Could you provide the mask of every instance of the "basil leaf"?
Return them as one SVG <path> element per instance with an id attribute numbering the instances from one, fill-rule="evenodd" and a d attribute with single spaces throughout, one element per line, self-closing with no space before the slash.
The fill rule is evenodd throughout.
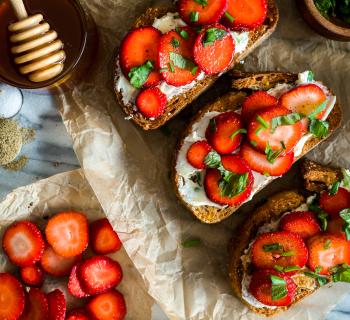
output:
<path id="1" fill-rule="evenodd" d="M 329 215 L 323 210 L 320 207 L 313 203 L 312 202 L 309 206 L 309 209 L 317 214 L 317 216 L 321 224 L 321 227 L 322 231 L 326 231 L 327 230 L 328 220 L 327 220 Z"/>
<path id="2" fill-rule="evenodd" d="M 191 12 L 190 15 L 190 22 L 195 23 L 193 22 L 198 22 L 199 18 L 199 12 Z"/>
<path id="3" fill-rule="evenodd" d="M 295 112 L 287 115 L 286 115 L 275 117 L 271 120 L 271 130 L 272 134 L 276 130 L 278 126 L 291 125 L 292 125 L 300 121 L 303 117 L 301 114 Z"/>
<path id="4" fill-rule="evenodd" d="M 183 57 L 182 55 L 174 52 L 170 52 L 169 54 L 171 62 L 177 67 L 185 70 L 192 71 L 195 66 L 196 68 L 196 64 L 192 61 Z"/>
<path id="5" fill-rule="evenodd" d="M 349 266 L 344 264 L 344 265 L 339 266 L 338 270 L 332 276 L 332 280 L 335 282 L 350 282 L 350 268 Z"/>
<path id="6" fill-rule="evenodd" d="M 255 141 L 250 141 L 250 144 L 255 147 L 257 146 L 257 142 Z"/>
<path id="7" fill-rule="evenodd" d="M 210 168 L 219 168 L 221 165 L 221 160 L 220 156 L 217 152 L 213 151 L 210 151 L 212 152 L 209 152 L 204 161 L 206 165 Z"/>
<path id="8" fill-rule="evenodd" d="M 240 174 L 236 174 L 229 171 L 225 170 L 223 175 L 223 179 L 219 182 L 219 186 L 221 190 L 221 193 L 223 197 L 229 197 L 231 198 L 243 192 L 246 188 L 248 181 L 248 173 Z"/>
<path id="9" fill-rule="evenodd" d="M 187 240 L 183 242 L 182 243 L 182 247 L 187 248 L 196 247 L 200 245 L 201 245 L 201 240 L 199 239 L 190 239 L 188 240 Z"/>
<path id="10" fill-rule="evenodd" d="M 283 250 L 283 246 L 281 244 L 277 243 L 272 243 L 274 244 L 269 244 L 263 245 L 263 248 L 264 252 L 268 252 L 280 250 Z"/>
<path id="11" fill-rule="evenodd" d="M 202 186 L 201 181 L 201 173 L 200 171 L 196 171 L 193 175 L 191 175 L 189 179 L 193 182 L 197 184 L 199 185 L 197 186 Z"/>
<path id="12" fill-rule="evenodd" d="M 226 14 L 224 14 L 227 19 L 232 23 L 233 23 L 235 19 L 234 18 L 227 10 L 225 13 Z"/>
<path id="13" fill-rule="evenodd" d="M 179 40 L 174 37 L 173 37 L 171 41 L 171 46 L 172 44 L 173 48 L 176 48 L 180 47 L 180 43 Z"/>
<path id="14" fill-rule="evenodd" d="M 269 127 L 269 125 L 262 117 L 258 115 L 256 118 L 256 119 L 264 128 L 268 129 Z"/>
<path id="15" fill-rule="evenodd" d="M 272 300 L 278 300 L 283 298 L 287 296 L 287 291 L 286 282 L 284 279 L 274 275 L 270 275 L 271 280 L 272 284 Z"/>
<path id="16" fill-rule="evenodd" d="M 269 143 L 268 141 L 265 149 L 265 153 L 267 157 L 268 163 L 269 161 L 272 165 L 275 162 L 278 157 L 282 154 L 284 150 L 272 150 L 270 147 Z M 283 148 L 283 145 L 282 146 Z"/>
<path id="17" fill-rule="evenodd" d="M 343 227 L 343 231 L 344 231 L 346 236 L 346 240 L 348 240 L 349 242 L 350 238 L 350 226 L 349 224 L 345 224 Z"/>
<path id="18" fill-rule="evenodd" d="M 213 45 L 216 40 L 222 40 L 223 38 L 227 33 L 227 31 L 222 29 L 216 28 L 208 28 L 206 31 L 205 36 L 203 40 L 203 43 L 204 47 L 211 45 Z"/>
<path id="19" fill-rule="evenodd" d="M 325 137 L 328 133 L 329 129 L 329 124 L 328 122 L 316 119 L 311 119 L 309 126 L 309 132 L 316 136 L 316 137 L 321 138 Z"/>
<path id="20" fill-rule="evenodd" d="M 195 76 L 199 68 L 200 67 L 196 66 L 191 70 L 192 75 Z"/>
<path id="21" fill-rule="evenodd" d="M 331 244 L 331 240 L 329 239 L 327 239 L 324 245 L 324 249 L 327 250 L 329 249 Z"/>
<path id="22" fill-rule="evenodd" d="M 273 267 L 276 271 L 281 272 L 283 272 L 284 268 L 283 267 L 278 265 L 274 265 L 274 267 Z"/>
<path id="23" fill-rule="evenodd" d="M 215 133 L 217 129 L 216 122 L 215 118 L 211 118 L 213 119 L 210 119 L 209 123 L 210 131 L 213 133 Z"/>
<path id="24" fill-rule="evenodd" d="M 329 191 L 329 195 L 333 195 L 332 196 L 338 193 L 339 188 L 341 183 L 341 181 L 336 181 L 331 187 L 331 189 Z"/>
<path id="25" fill-rule="evenodd" d="M 205 0 L 194 0 L 194 1 L 204 7 L 209 4 L 208 3 L 206 0 Z"/>
<path id="26" fill-rule="evenodd" d="M 284 272 L 289 272 L 296 271 L 300 270 L 300 267 L 295 265 L 296 266 L 288 266 L 284 268 Z"/>
<path id="27" fill-rule="evenodd" d="M 312 82 L 314 79 L 314 75 L 312 71 L 308 71 L 307 81 L 310 82 Z"/>
<path id="28" fill-rule="evenodd" d="M 176 31 L 183 39 L 187 40 L 189 39 L 189 35 L 187 31 L 182 29 L 178 27 L 176 27 Z"/>
<path id="29" fill-rule="evenodd" d="M 170 61 L 169 64 L 169 68 L 171 73 L 175 73 L 175 70 L 174 65 L 172 61 Z"/>
<path id="30" fill-rule="evenodd" d="M 239 134 L 246 134 L 247 132 L 247 130 L 245 129 L 241 129 L 243 128 L 236 130 L 235 132 L 230 135 L 230 139 L 233 140 L 234 138 L 235 137 Z"/>
<path id="31" fill-rule="evenodd" d="M 326 108 L 327 104 L 327 99 L 319 105 L 313 112 L 308 115 L 308 118 L 311 119 L 315 119 L 316 116 Z"/>
<path id="32" fill-rule="evenodd" d="M 293 256 L 295 255 L 294 251 L 288 251 L 287 252 L 283 252 L 279 255 L 286 257 Z"/>
<path id="33" fill-rule="evenodd" d="M 319 285 L 322 286 L 326 284 L 327 282 L 328 284 L 328 278 L 324 276 L 319 275 L 313 272 L 304 272 L 304 276 L 305 275 L 312 278 L 316 279 Z"/>
<path id="34" fill-rule="evenodd" d="M 350 170 L 342 168 L 341 171 L 342 171 L 343 181 L 342 179 L 344 186 L 348 187 L 346 186 L 350 186 Z"/>
<path id="35" fill-rule="evenodd" d="M 255 133 L 258 137 L 260 134 L 264 129 L 263 127 L 259 126 L 257 130 L 256 129 Z"/>
<path id="36" fill-rule="evenodd" d="M 132 86 L 138 89 L 140 89 L 147 80 L 149 75 L 153 69 L 153 65 L 151 61 L 147 60 L 146 63 L 140 66 L 134 67 L 131 69 L 128 75 L 130 79 L 130 82 Z"/>

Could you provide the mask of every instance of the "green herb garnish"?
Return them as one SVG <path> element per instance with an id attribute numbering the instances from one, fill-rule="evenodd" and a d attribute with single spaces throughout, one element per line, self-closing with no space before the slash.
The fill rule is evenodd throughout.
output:
<path id="1" fill-rule="evenodd" d="M 316 136 L 316 137 L 321 138 L 325 137 L 328 133 L 329 129 L 329 123 L 326 121 L 324 121 L 316 119 L 311 119 L 310 121 L 309 128 L 309 132 Z"/>
<path id="2" fill-rule="evenodd" d="M 171 61 L 174 65 L 175 66 L 181 69 L 192 71 L 196 66 L 196 64 L 192 61 L 186 58 L 185 58 L 180 54 L 174 52 L 170 52 L 169 55 Z"/>
<path id="3" fill-rule="evenodd" d="M 272 243 L 274 244 L 269 244 L 263 245 L 263 248 L 264 252 L 270 252 L 279 250 L 283 250 L 283 246 L 281 244 L 277 243 Z"/>
<path id="4" fill-rule="evenodd" d="M 243 128 L 239 129 L 234 132 L 230 135 L 230 139 L 233 140 L 234 138 L 235 137 L 239 134 L 246 134 L 247 132 L 247 130 L 245 129 L 241 129 Z"/>
<path id="5" fill-rule="evenodd" d="M 307 81 L 310 82 L 312 82 L 314 79 L 314 75 L 312 71 L 308 71 Z"/>
<path id="6" fill-rule="evenodd" d="M 227 33 L 227 31 L 222 29 L 216 28 L 208 28 L 205 33 L 205 35 L 203 39 L 203 43 L 204 47 L 211 45 L 213 45 L 216 40 L 222 40 L 223 38 Z"/>
<path id="7" fill-rule="evenodd" d="M 206 0 L 192 0 L 195 2 L 199 4 L 204 7 L 209 4 L 208 3 Z"/>
<path id="8" fill-rule="evenodd" d="M 174 37 L 173 37 L 171 41 L 171 46 L 172 44 L 173 48 L 176 48 L 180 47 L 180 43 L 179 40 Z"/>
<path id="9" fill-rule="evenodd" d="M 282 278 L 274 275 L 270 275 L 270 277 L 272 284 L 272 300 L 278 300 L 282 298 L 286 297 L 287 293 L 286 281 Z"/>
<path id="10" fill-rule="evenodd" d="M 180 27 L 176 27 L 176 31 L 183 39 L 187 40 L 189 39 L 189 35 L 187 31 L 179 28 Z"/>
<path id="11" fill-rule="evenodd" d="M 278 126 L 292 125 L 300 121 L 303 117 L 301 114 L 295 112 L 287 115 L 286 115 L 275 117 L 271 120 L 271 132 L 274 133 Z"/>
<path id="12" fill-rule="evenodd" d="M 341 181 L 335 181 L 337 182 L 333 183 L 329 191 L 329 195 L 333 195 L 337 194 L 341 183 Z"/>
<path id="13" fill-rule="evenodd" d="M 256 118 L 256 119 L 264 128 L 268 129 L 269 127 L 269 125 L 262 117 L 258 115 Z"/>
<path id="14" fill-rule="evenodd" d="M 235 19 L 234 18 L 227 10 L 225 13 L 226 14 L 224 14 L 227 19 L 232 23 L 233 23 Z"/>
<path id="15" fill-rule="evenodd" d="M 327 239 L 324 245 L 324 249 L 327 250 L 329 249 L 331 244 L 331 240 L 329 239 Z"/>
<path id="16" fill-rule="evenodd" d="M 199 12 L 191 12 L 190 15 L 190 22 L 194 23 L 197 22 L 198 22 L 199 18 Z"/>
<path id="17" fill-rule="evenodd" d="M 138 89 L 140 89 L 147 80 L 149 75 L 152 71 L 153 70 L 153 66 L 152 62 L 148 60 L 145 64 L 135 67 L 133 67 L 130 71 L 128 75 L 130 79 L 130 82 L 132 86 Z"/>
<path id="18" fill-rule="evenodd" d="M 348 240 L 350 240 L 350 208 L 346 208 L 346 209 L 341 210 L 339 214 L 340 216 L 344 221 L 343 231 L 345 232 L 346 238 Z"/>
<path id="19" fill-rule="evenodd" d="M 324 232 L 325 231 L 327 230 L 328 220 L 328 213 L 323 210 L 317 205 L 315 203 L 311 203 L 309 206 L 309 209 L 317 214 L 317 216 L 321 224 L 321 228 Z"/>

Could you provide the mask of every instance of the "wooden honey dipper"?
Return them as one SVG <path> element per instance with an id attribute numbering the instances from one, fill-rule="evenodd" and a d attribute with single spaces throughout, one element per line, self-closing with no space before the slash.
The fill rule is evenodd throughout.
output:
<path id="1" fill-rule="evenodd" d="M 14 60 L 16 64 L 20 65 L 19 70 L 22 74 L 28 75 L 29 80 L 33 82 L 40 82 L 49 80 L 55 77 L 62 72 L 66 55 L 63 49 L 63 42 L 59 39 L 56 31 L 50 29 L 50 25 L 45 22 L 42 14 L 36 14 L 28 17 L 28 15 L 24 5 L 23 0 L 10 0 L 13 9 L 18 21 L 9 26 L 9 31 L 15 33 L 10 37 L 10 41 L 16 46 L 11 47 L 11 52 L 16 56 Z"/>

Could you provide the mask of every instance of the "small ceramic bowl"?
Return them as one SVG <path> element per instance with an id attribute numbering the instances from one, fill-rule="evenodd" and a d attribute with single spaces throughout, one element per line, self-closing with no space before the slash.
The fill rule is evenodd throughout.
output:
<path id="1" fill-rule="evenodd" d="M 301 14 L 304 19 L 309 25 L 312 29 L 321 35 L 333 40 L 344 41 L 350 41 L 350 25 L 348 28 L 345 23 L 341 23 L 342 25 L 334 23 L 323 16 L 316 7 L 313 0 L 297 0 L 298 7 Z"/>

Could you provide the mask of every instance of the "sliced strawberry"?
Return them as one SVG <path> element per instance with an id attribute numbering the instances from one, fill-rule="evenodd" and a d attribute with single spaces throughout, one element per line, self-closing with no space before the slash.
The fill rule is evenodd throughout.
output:
<path id="1" fill-rule="evenodd" d="M 158 61 L 159 65 L 162 70 L 162 76 L 167 83 L 174 86 L 182 86 L 190 83 L 198 77 L 200 71 L 193 61 L 193 48 L 196 37 L 196 33 L 189 27 L 182 27 L 176 30 L 184 31 L 187 36 L 184 39 L 178 32 L 174 30 L 168 32 L 162 36 L 160 41 Z"/>
<path id="2" fill-rule="evenodd" d="M 49 316 L 48 320 L 65 320 L 66 310 L 66 300 L 64 295 L 62 291 L 58 289 L 55 289 L 55 290 L 49 293 L 48 293 L 47 297 L 49 309 Z"/>
<path id="3" fill-rule="evenodd" d="M 90 295 L 86 292 L 85 292 L 83 288 L 80 280 L 78 276 L 78 271 L 81 265 L 82 264 L 76 264 L 72 269 L 70 275 L 68 283 L 68 290 L 70 294 L 76 297 L 81 298 L 87 297 Z"/>
<path id="4" fill-rule="evenodd" d="M 205 73 L 211 75 L 223 72 L 231 65 L 235 51 L 235 42 L 228 29 L 220 24 L 215 24 L 206 27 L 200 32 L 194 45 L 194 59 L 196 63 Z"/>
<path id="5" fill-rule="evenodd" d="M 20 320 L 48 320 L 48 302 L 45 294 L 39 289 L 35 288 L 31 288 L 29 292 L 26 296 L 26 300 L 25 307 L 23 313 L 20 318 Z"/>
<path id="6" fill-rule="evenodd" d="M 51 218 L 49 220 L 45 230 L 46 238 L 48 242 L 56 253 L 64 257 L 72 257 L 80 255 L 87 247 L 89 238 L 88 233 L 88 222 L 86 217 L 83 213 L 73 212 L 64 212 L 57 214 Z"/>
<path id="7" fill-rule="evenodd" d="M 123 274 L 122 275 L 122 270 L 118 262 L 115 261 L 108 257 L 102 256 L 96 256 L 91 258 L 84 261 L 81 265 L 79 269 L 79 279 L 80 279 L 85 291 L 90 294 L 93 295 L 105 292 L 112 288 L 116 286 L 121 282 Z"/>
<path id="8" fill-rule="evenodd" d="M 344 188 L 339 188 L 337 193 L 334 195 L 329 195 L 328 191 L 325 191 L 321 193 L 320 200 L 320 207 L 335 218 L 339 217 L 339 212 L 344 209 L 349 208 L 350 208 L 350 192 L 348 191 Z"/>
<path id="9" fill-rule="evenodd" d="M 30 266 L 21 268 L 20 270 L 20 274 L 23 282 L 28 286 L 41 287 L 44 281 L 45 275 L 43 271 L 40 266 L 36 265 L 32 266 Z"/>
<path id="10" fill-rule="evenodd" d="M 53 276 L 59 277 L 69 275 L 72 268 L 81 258 L 81 256 L 67 257 L 63 257 L 59 255 L 55 252 L 51 246 L 48 246 L 45 250 L 40 262 L 43 269 L 49 274 Z"/>
<path id="11" fill-rule="evenodd" d="M 136 99 L 136 105 L 138 110 L 141 114 L 147 118 L 156 118 L 163 114 L 167 104 L 167 100 L 166 95 L 162 93 L 158 87 L 152 87 L 154 88 L 149 88 L 141 91 L 138 95 Z"/>
<path id="12" fill-rule="evenodd" d="M 252 295 L 259 301 L 264 304 L 270 306 L 277 306 L 279 307 L 292 305 L 291 304 L 297 292 L 297 286 L 291 278 L 285 274 L 279 273 L 272 269 L 262 269 L 254 272 L 251 279 L 249 286 L 249 290 Z M 272 284 L 271 275 L 279 277 L 282 280 L 284 280 L 286 287 L 286 291 L 287 291 L 285 296 L 274 300 L 272 294 Z"/>
<path id="13" fill-rule="evenodd" d="M 241 142 L 243 137 L 242 133 L 243 127 L 240 114 L 230 111 L 228 112 L 222 113 L 215 117 L 211 119 L 210 123 L 206 131 L 206 137 L 210 145 L 220 154 L 230 154 L 238 148 Z"/>
<path id="14" fill-rule="evenodd" d="M 250 196 L 254 182 L 254 178 L 252 173 L 245 161 L 238 156 L 234 155 L 228 155 L 222 157 L 221 161 L 224 168 L 234 174 L 242 175 L 247 173 L 247 183 L 243 191 L 240 193 L 231 197 L 225 194 L 223 189 L 220 183 L 223 179 L 219 170 L 215 169 L 208 169 L 205 176 L 204 183 L 205 191 L 209 199 L 214 202 L 223 205 L 233 206 L 237 206 L 242 203 Z M 233 176 L 232 179 L 236 179 Z"/>
<path id="15" fill-rule="evenodd" d="M 8 273 L 0 273 L 0 319 L 9 320 L 17 320 L 22 313 L 24 309 L 25 301 L 25 294 L 22 286 L 18 280 L 15 277 Z"/>
<path id="16" fill-rule="evenodd" d="M 121 249 L 122 244 L 117 233 L 113 229 L 111 225 L 108 220 L 109 219 L 104 218 L 93 222 L 90 226 L 90 243 L 93 250 L 96 254 L 103 255 L 113 253 Z"/>
<path id="17" fill-rule="evenodd" d="M 252 261 L 256 268 L 273 268 L 276 264 L 282 267 L 293 266 L 304 267 L 308 258 L 308 251 L 304 242 L 300 236 L 288 231 L 279 231 L 273 232 L 265 233 L 257 237 L 252 246 Z"/>
<path id="18" fill-rule="evenodd" d="M 332 233 L 340 235 L 342 235 L 345 240 L 347 238 L 343 229 L 346 224 L 346 223 L 343 219 L 339 217 L 328 221 L 327 226 L 327 231 L 328 233 Z"/>
<path id="19" fill-rule="evenodd" d="M 69 312 L 67 316 L 66 320 L 89 320 L 91 319 L 88 313 L 85 309 L 81 308 L 77 308 L 79 309 L 74 309 L 70 311 Z"/>
<path id="20" fill-rule="evenodd" d="M 100 294 L 92 298 L 87 305 L 87 309 L 94 319 L 99 320 L 122 320 L 125 318 L 127 311 L 125 301 L 123 295 L 119 291 L 115 290 L 111 290 L 105 293 Z"/>
<path id="21" fill-rule="evenodd" d="M 198 141 L 192 144 L 188 150 L 187 153 L 187 160 L 194 168 L 201 169 L 205 169 L 206 166 L 204 161 L 209 152 L 212 150 L 211 146 L 204 140 L 200 141 Z"/>
<path id="22" fill-rule="evenodd" d="M 281 107 L 272 107 L 260 112 L 257 112 L 255 117 L 250 122 L 248 128 L 248 137 L 250 141 L 254 143 L 254 148 L 264 154 L 268 145 L 272 151 L 283 151 L 283 155 L 290 152 L 301 138 L 303 133 L 301 121 L 299 121 L 292 125 L 281 125 L 272 130 L 272 119 L 290 114 L 290 111 Z"/>
<path id="23" fill-rule="evenodd" d="M 246 122 L 251 119 L 251 118 L 256 112 L 261 111 L 269 107 L 273 107 L 277 105 L 278 101 L 274 96 L 272 96 L 265 91 L 257 91 L 252 94 L 245 98 L 245 99 L 242 105 L 242 119 Z"/>
<path id="24" fill-rule="evenodd" d="M 306 211 L 302 212 L 301 210 L 297 212 L 293 212 L 285 216 L 280 220 L 279 227 L 280 230 L 289 231 L 299 235 L 302 239 L 306 239 L 322 231 L 315 215 L 313 212 Z"/>
<path id="25" fill-rule="evenodd" d="M 125 36 L 121 44 L 119 55 L 119 62 L 124 75 L 130 79 L 129 75 L 132 68 L 143 66 L 149 60 L 153 65 L 153 70 L 149 74 L 147 80 L 143 85 L 143 87 L 148 87 L 156 85 L 161 81 L 161 76 L 158 70 L 157 63 L 159 42 L 162 34 L 159 30 L 151 26 L 147 26 L 132 30 Z"/>
<path id="26" fill-rule="evenodd" d="M 27 221 L 20 221 L 10 226 L 5 232 L 2 241 L 2 245 L 5 252 L 8 256 L 11 262 L 16 265 L 22 267 L 35 265 L 34 264 L 39 261 L 43 253 L 45 246 L 45 244 L 41 233 L 37 226 L 31 222 Z"/>
<path id="27" fill-rule="evenodd" d="M 310 269 L 314 271 L 318 267 L 322 269 L 318 273 L 324 275 L 328 275 L 332 272 L 329 270 L 339 264 L 344 264 L 342 263 L 350 264 L 350 249 L 349 244 L 346 240 L 342 235 L 327 233 L 318 234 L 307 240 L 307 244 L 309 252 L 309 256 L 308 265 Z"/>
<path id="28" fill-rule="evenodd" d="M 280 156 L 272 163 L 267 160 L 267 156 L 255 150 L 246 142 L 244 142 L 241 147 L 240 152 L 241 157 L 246 161 L 251 169 L 262 174 L 269 176 L 280 176 L 286 173 L 291 167 L 294 161 L 294 153 L 290 152 L 284 156 Z"/>

